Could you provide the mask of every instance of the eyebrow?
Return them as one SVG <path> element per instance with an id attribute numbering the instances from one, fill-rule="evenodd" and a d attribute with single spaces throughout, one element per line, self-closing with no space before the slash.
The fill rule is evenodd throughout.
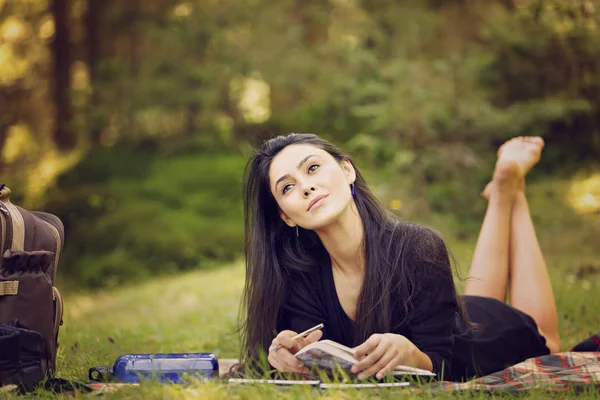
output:
<path id="1" fill-rule="evenodd" d="M 305 162 L 310 158 L 318 155 L 312 154 L 311 154 L 302 159 L 298 164 L 296 168 L 299 169 L 300 169 Z M 288 178 L 289 178 L 290 175 L 289 174 L 285 174 L 276 181 L 275 188 L 276 189 L 280 182 Z"/>

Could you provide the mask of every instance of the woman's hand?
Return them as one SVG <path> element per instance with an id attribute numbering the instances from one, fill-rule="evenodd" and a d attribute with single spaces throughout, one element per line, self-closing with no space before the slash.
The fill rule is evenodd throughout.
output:
<path id="1" fill-rule="evenodd" d="M 323 332 L 319 330 L 311 333 L 305 338 L 293 340 L 291 338 L 297 335 L 298 333 L 288 330 L 279 333 L 275 339 L 273 339 L 271 346 L 279 344 L 279 348 L 268 353 L 268 362 L 280 372 L 290 372 L 302 374 L 308 373 L 308 368 L 305 367 L 303 362 L 293 355 L 309 344 L 318 341 L 322 336 Z"/>
<path id="2" fill-rule="evenodd" d="M 389 333 L 384 334 L 374 334 L 362 344 L 354 349 L 354 358 L 360 361 L 352 367 L 351 372 L 355 373 L 359 373 L 358 379 L 364 379 L 376 373 L 376 379 L 381 379 L 394 368 L 399 365 L 406 365 L 425 369 L 432 370 L 431 361 L 428 356 L 423 353 L 409 340 L 405 336 Z"/>

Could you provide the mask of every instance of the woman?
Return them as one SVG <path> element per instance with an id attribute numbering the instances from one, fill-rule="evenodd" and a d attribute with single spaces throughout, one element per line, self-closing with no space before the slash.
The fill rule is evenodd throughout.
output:
<path id="1" fill-rule="evenodd" d="M 524 191 L 524 176 L 538 161 L 544 144 L 542 138 L 518 138 L 510 140 L 500 148 L 493 178 L 484 193 L 489 203 L 475 251 L 464 297 L 457 297 L 452 277 L 451 265 L 444 241 L 430 229 L 397 220 L 378 202 L 349 156 L 318 136 L 310 134 L 292 134 L 268 140 L 248 163 L 245 173 L 246 282 L 243 300 L 242 361 L 256 360 L 273 345 L 278 344 L 277 349 L 268 353 L 269 364 L 281 372 L 307 373 L 308 369 L 293 355 L 305 345 L 321 339 L 330 339 L 354 348 L 358 363 L 352 368 L 360 380 L 374 375 L 379 380 L 397 365 L 409 365 L 432 371 L 441 379 L 461 380 L 497 371 L 530 357 L 559 351 L 560 343 L 554 297 L 543 257 L 535 234 Z M 293 335 L 323 322 L 325 328 L 293 342 Z M 511 305 L 504 304 L 509 290 Z"/>

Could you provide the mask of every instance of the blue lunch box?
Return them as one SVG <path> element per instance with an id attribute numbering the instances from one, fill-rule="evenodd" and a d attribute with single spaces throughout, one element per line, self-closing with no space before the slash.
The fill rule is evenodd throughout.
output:
<path id="1" fill-rule="evenodd" d="M 209 353 L 167 353 L 165 354 L 127 354 L 119 356 L 110 370 L 103 367 L 89 368 L 89 378 L 93 381 L 103 382 L 109 380 L 128 383 L 137 383 L 144 380 L 151 380 L 172 383 L 180 383 L 185 375 L 203 378 L 219 378 L 218 358 L 213 354 Z"/>

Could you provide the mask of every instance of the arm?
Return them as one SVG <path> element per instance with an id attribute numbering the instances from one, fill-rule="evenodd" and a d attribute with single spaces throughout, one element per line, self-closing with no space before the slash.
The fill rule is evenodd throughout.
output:
<path id="1" fill-rule="evenodd" d="M 296 332 L 301 332 L 321 323 L 325 323 L 325 327 L 322 330 L 325 337 L 327 330 L 327 324 L 325 320 L 325 312 L 322 305 L 319 300 L 318 288 L 305 276 L 300 275 L 294 278 L 294 282 L 279 312 L 278 331 L 289 330 Z"/>
<path id="2" fill-rule="evenodd" d="M 311 333 L 307 338 L 291 340 L 293 336 L 325 321 L 323 309 L 319 301 L 315 286 L 305 277 L 299 276 L 293 281 L 295 282 L 287 296 L 279 312 L 278 329 L 279 333 L 272 341 L 271 346 L 280 345 L 279 349 L 268 352 L 268 360 L 271 366 L 281 372 L 293 372 L 303 374 L 308 372 L 303 363 L 293 355 L 307 345 L 319 340 L 325 334 L 321 330 Z"/>
<path id="3" fill-rule="evenodd" d="M 450 376 L 450 367 L 454 342 L 454 332 L 456 325 L 458 309 L 458 304 L 448 254 L 444 242 L 436 235 L 436 251 L 431 260 L 427 260 L 417 264 L 420 278 L 419 287 L 415 293 L 413 303 L 414 309 L 409 325 L 410 336 L 414 344 L 419 350 L 419 359 L 429 358 L 432 366 L 431 370 L 441 378 Z"/>
<path id="4" fill-rule="evenodd" d="M 364 379 L 376 373 L 376 378 L 381 379 L 389 372 L 399 365 L 409 366 L 432 371 L 433 365 L 428 355 L 422 352 L 408 339 L 404 336 L 392 333 L 387 333 L 383 334 L 374 334 L 366 341 L 354 350 L 354 357 L 360 361 L 352 367 L 351 372 L 358 373 L 358 379 Z"/>
<path id="5" fill-rule="evenodd" d="M 415 346 L 415 351 L 413 355 L 413 361 L 412 365 L 413 365 L 417 368 L 418 368 L 433 372 L 433 364 L 430 357 L 426 354 L 421 351 Z"/>
<path id="6" fill-rule="evenodd" d="M 359 380 L 375 373 L 380 380 L 385 374 L 398 365 L 408 365 L 434 372 L 440 378 L 449 376 L 457 311 L 457 301 L 448 254 L 444 243 L 440 237 L 430 231 L 430 236 L 415 247 L 411 264 L 411 272 L 415 274 L 415 287 L 410 302 L 412 310 L 407 321 L 403 323 L 407 336 L 390 333 L 372 335 L 367 341 L 355 349 L 355 357 L 361 361 L 355 365 L 353 372 L 360 372 Z"/>

